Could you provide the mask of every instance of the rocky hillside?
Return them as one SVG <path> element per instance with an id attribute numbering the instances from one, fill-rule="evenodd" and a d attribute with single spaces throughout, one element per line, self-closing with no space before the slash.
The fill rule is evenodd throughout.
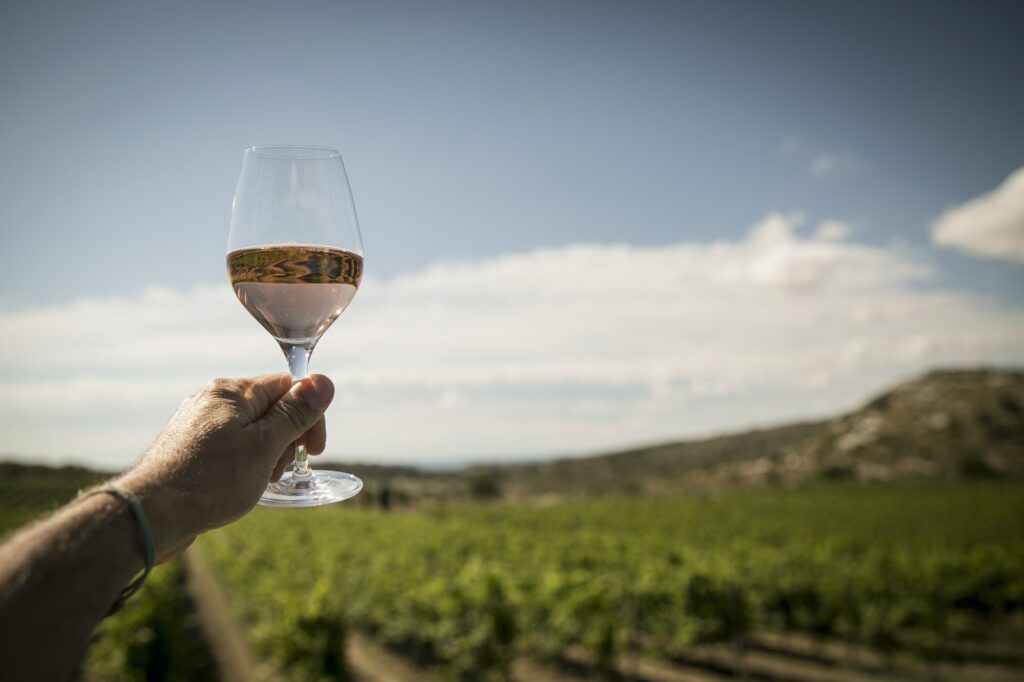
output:
<path id="1" fill-rule="evenodd" d="M 831 476 L 865 479 L 887 479 L 911 476 L 978 477 L 1024 477 L 1024 372 L 980 370 L 976 371 L 935 371 L 921 378 L 900 384 L 870 402 L 858 411 L 831 421 L 825 435 L 798 449 L 781 463 L 786 467 Z"/>
<path id="2" fill-rule="evenodd" d="M 588 458 L 501 467 L 478 467 L 467 472 L 472 487 L 514 498 L 611 493 L 654 494 L 707 491 L 746 486 L 794 484 L 815 479 L 887 480 L 916 477 L 978 478 L 993 477 L 1024 478 L 1024 372 L 1000 370 L 950 370 L 933 372 L 893 387 L 854 412 L 823 422 L 805 423 L 702 440 L 675 443 Z"/>

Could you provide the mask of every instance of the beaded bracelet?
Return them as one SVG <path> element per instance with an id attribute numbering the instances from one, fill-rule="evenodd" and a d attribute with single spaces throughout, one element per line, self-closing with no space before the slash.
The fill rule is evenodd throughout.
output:
<path id="1" fill-rule="evenodd" d="M 102 493 L 108 493 L 121 498 L 127 502 L 131 509 L 141 533 L 144 546 L 145 558 L 145 567 L 141 575 L 128 584 L 111 607 L 107 615 L 113 614 L 122 608 L 125 603 L 142 585 L 152 570 L 154 562 L 155 549 L 152 534 L 147 518 L 137 497 L 132 493 L 122 488 L 110 485 L 102 487 L 82 494 L 83 498 Z"/>

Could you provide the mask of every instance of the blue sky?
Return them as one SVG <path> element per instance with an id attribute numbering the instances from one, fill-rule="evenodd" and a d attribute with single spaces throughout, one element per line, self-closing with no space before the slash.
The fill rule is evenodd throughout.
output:
<path id="1" fill-rule="evenodd" d="M 153 304 L 145 292 L 163 291 L 186 310 L 227 289 L 223 262 L 228 214 L 243 147 L 254 144 L 303 143 L 339 146 L 345 155 L 364 232 L 368 273 L 380 286 L 358 298 L 321 365 L 343 374 L 360 362 L 341 336 L 372 323 L 371 301 L 392 311 L 380 329 L 408 325 L 407 346 L 434 304 L 456 306 L 458 290 L 440 288 L 445 299 L 408 304 L 445 277 L 479 288 L 510 261 L 545 249 L 568 261 L 579 245 L 632 248 L 603 256 L 650 267 L 679 244 L 700 248 L 723 242 L 748 266 L 753 248 L 783 249 L 809 268 L 799 287 L 843 288 L 814 268 L 856 262 L 868 270 L 886 264 L 903 274 L 872 294 L 886 305 L 910 293 L 959 297 L 964 309 L 992 309 L 979 324 L 990 336 L 954 340 L 955 316 L 939 329 L 930 318 L 886 342 L 919 342 L 933 349 L 906 360 L 826 378 L 798 395 L 780 379 L 743 387 L 725 370 L 697 379 L 693 367 L 674 364 L 673 334 L 714 335 L 682 325 L 650 328 L 663 345 L 624 339 L 594 353 L 596 366 L 631 357 L 619 370 L 650 375 L 644 381 L 594 385 L 586 372 L 521 377 L 564 356 L 519 356 L 524 340 L 488 336 L 500 320 L 470 324 L 460 339 L 471 349 L 491 344 L 463 385 L 425 376 L 408 385 L 388 378 L 402 366 L 381 356 L 352 387 L 379 394 L 381 416 L 392 406 L 413 424 L 440 423 L 426 445 L 386 438 L 368 427 L 352 435 L 362 455 L 406 461 L 538 456 L 730 428 L 849 406 L 880 383 L 936 363 L 1016 362 L 1024 266 L 998 244 L 975 249 L 972 235 L 935 245 L 932 224 L 945 210 L 993 192 L 1024 163 L 1024 49 L 1018 36 L 1024 13 L 1016 3 L 470 2 L 90 4 L 36 2 L 4 5 L 0 12 L 0 222 L 6 259 L 0 277 L 6 328 L 22 334 L 27 320 L 55 320 L 39 360 L 24 361 L 25 343 L 9 339 L 0 373 L 0 396 L 23 411 L 0 425 L 0 453 L 32 450 L 17 428 L 24 420 L 46 422 L 45 396 L 60 396 L 62 379 L 83 387 L 54 448 L 36 447 L 38 454 L 120 463 L 164 419 L 178 384 L 160 382 L 165 374 L 250 373 L 278 367 L 264 344 L 245 363 L 201 349 L 172 368 L 143 352 L 135 365 L 114 363 L 103 352 L 61 355 L 59 343 L 88 344 L 58 322 L 84 307 L 117 329 L 135 329 L 137 348 L 153 341 L 112 312 Z M 153 389 L 129 436 L 118 436 L 113 416 L 79 407 L 143 394 L 122 383 L 134 377 Z M 697 384 L 718 386 L 721 409 L 677 420 L 672 390 Z M 547 295 L 573 309 L 575 292 L 534 283 L 547 266 L 542 255 L 521 264 L 523 297 Z M 459 420 L 477 419 L 465 406 L 493 409 L 491 429 L 462 438 Z M 583 414 L 597 400 L 621 419 L 598 429 Z M 439 335 L 437 348 L 418 359 L 457 374 Z M 846 249 L 808 241 L 829 220 Z M 438 313 L 435 323 L 457 329 L 488 301 L 474 301 L 458 320 Z M 783 282 L 756 263 L 742 282 Z M 777 328 L 805 335 L 825 321 L 795 321 Z M 583 326 L 547 339 L 587 344 Z M 37 404 L 17 397 L 30 380 L 41 393 Z M 545 403 L 551 425 L 520 404 Z M 688 319 L 724 330 L 731 321 L 697 317 Z M 743 364 L 738 357 L 718 357 L 722 368 Z M 1003 233 L 1018 234 L 1013 213 Z M 636 294 L 658 296 L 654 282 Z M 122 454 L 103 459 L 112 441 Z M 523 428 L 505 435 L 510 420 Z"/>

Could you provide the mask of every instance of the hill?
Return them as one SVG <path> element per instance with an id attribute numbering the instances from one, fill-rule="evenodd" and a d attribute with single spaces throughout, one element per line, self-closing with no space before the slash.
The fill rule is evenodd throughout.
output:
<path id="1" fill-rule="evenodd" d="M 832 419 L 641 448 L 592 457 L 522 465 L 475 467 L 464 473 L 471 480 L 490 479 L 492 487 L 508 497 L 519 498 L 546 495 L 570 496 L 609 493 L 656 494 L 679 492 L 715 491 L 740 486 L 792 484 L 814 479 L 889 480 L 916 477 L 993 477 L 1024 478 L 1024 372 L 1005 370 L 941 370 L 896 385 L 853 412 Z"/>
<path id="2" fill-rule="evenodd" d="M 368 487 L 355 503 L 367 505 L 399 505 L 417 500 L 481 499 L 538 500 L 606 494 L 652 495 L 725 491 L 732 488 L 791 485 L 818 479 L 891 480 L 920 477 L 1024 479 L 1024 370 L 975 369 L 935 371 L 893 386 L 852 412 L 831 419 L 643 447 L 589 457 L 520 464 L 474 466 L 455 472 L 428 472 L 417 468 L 317 461 L 316 467 L 348 470 L 362 477 Z M 66 487 L 70 490 L 96 480 L 90 471 L 72 468 L 59 470 L 0 463 L 5 480 L 21 477 L 21 489 L 32 498 L 36 488 Z M 21 498 L 5 502 L 17 507 Z"/>
<path id="3" fill-rule="evenodd" d="M 887 479 L 913 476 L 969 477 L 1024 477 L 1024 371 L 975 370 L 971 371 L 935 371 L 919 379 L 902 383 L 874 399 L 861 409 L 830 422 L 826 434 L 795 453 L 789 463 L 792 467 L 809 469 L 826 475 L 862 479 Z"/>

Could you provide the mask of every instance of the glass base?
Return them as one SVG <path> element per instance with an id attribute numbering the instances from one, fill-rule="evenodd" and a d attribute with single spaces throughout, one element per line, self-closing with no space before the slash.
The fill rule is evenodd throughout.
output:
<path id="1" fill-rule="evenodd" d="M 259 502 L 260 506 L 296 508 L 319 506 L 335 503 L 351 498 L 360 492 L 363 486 L 362 480 L 351 474 L 341 472 L 314 470 L 311 477 L 296 478 L 291 471 L 285 473 L 279 481 L 268 485 Z"/>

